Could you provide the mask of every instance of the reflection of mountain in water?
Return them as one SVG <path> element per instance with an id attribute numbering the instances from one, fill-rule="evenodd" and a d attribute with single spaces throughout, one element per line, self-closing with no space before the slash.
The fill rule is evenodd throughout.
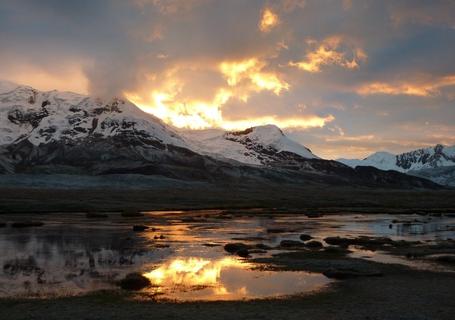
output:
<path id="1" fill-rule="evenodd" d="M 81 293 L 98 289 L 108 289 L 113 288 L 113 280 L 135 269 L 140 268 L 144 263 L 156 262 L 158 258 L 155 250 L 144 250 L 143 245 L 143 239 L 129 238 L 127 233 L 107 229 L 101 231 L 89 228 L 70 228 L 49 228 L 43 232 L 36 230 L 18 234 L 13 230 L 4 236 L 0 242 L 0 264 L 3 268 L 3 273 L 0 277 L 2 293 L 0 295 L 7 294 L 28 294 L 35 295 L 70 294 Z M 18 283 L 24 285 L 18 287 Z"/>

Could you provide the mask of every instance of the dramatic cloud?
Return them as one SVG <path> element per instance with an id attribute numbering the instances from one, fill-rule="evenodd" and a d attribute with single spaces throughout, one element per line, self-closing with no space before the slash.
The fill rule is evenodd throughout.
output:
<path id="1" fill-rule="evenodd" d="M 282 80 L 275 74 L 271 72 L 262 72 L 266 64 L 255 58 L 245 60 L 236 62 L 222 62 L 220 65 L 220 69 L 226 78 L 229 86 L 235 86 L 245 79 L 249 79 L 254 86 L 256 86 L 256 90 L 268 90 L 272 91 L 277 95 L 279 95 L 281 91 L 289 89 L 289 84 Z M 248 97 L 243 97 L 245 101 Z"/>
<path id="2" fill-rule="evenodd" d="M 317 154 L 326 157 L 361 157 L 379 149 L 399 152 L 435 143 L 455 144 L 455 102 L 455 39 L 454 0 L 405 0 L 387 1 L 365 0 L 132 0 L 89 0 L 69 1 L 47 0 L 5 0 L 0 2 L 0 77 L 46 90 L 68 90 L 104 97 L 124 95 L 144 110 L 179 128 L 210 128 L 241 129 L 255 125 L 273 123 L 283 128 L 291 137 L 308 146 Z"/>
<path id="3" fill-rule="evenodd" d="M 349 69 L 357 69 L 360 63 L 366 60 L 367 56 L 361 48 L 357 48 L 345 42 L 342 37 L 336 36 L 331 36 L 320 42 L 312 39 L 306 41 L 309 47 L 311 48 L 306 55 L 305 60 L 297 62 L 291 62 L 290 65 L 308 72 L 320 72 L 322 66 L 337 65 Z"/>

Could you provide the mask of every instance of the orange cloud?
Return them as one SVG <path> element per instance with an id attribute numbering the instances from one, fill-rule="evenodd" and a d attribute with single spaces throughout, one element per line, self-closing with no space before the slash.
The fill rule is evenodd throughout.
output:
<path id="1" fill-rule="evenodd" d="M 175 93 L 153 90 L 148 99 L 136 94 L 126 92 L 125 97 L 144 111 L 153 114 L 167 123 L 179 128 L 199 129 L 214 128 L 222 128 L 226 130 L 241 130 L 253 126 L 269 124 L 274 124 L 282 128 L 297 128 L 304 129 L 309 128 L 322 127 L 335 119 L 331 114 L 325 117 L 313 115 L 294 117 L 280 117 L 275 115 L 259 117 L 253 117 L 243 120 L 229 120 L 224 118 L 222 112 L 222 106 L 232 97 L 233 93 L 227 89 L 220 88 L 216 93 L 215 97 L 210 101 L 192 100 L 183 101 L 178 99 Z"/>
<path id="2" fill-rule="evenodd" d="M 286 117 L 270 116 L 260 117 L 234 121 L 224 120 L 220 127 L 226 130 L 239 130 L 254 126 L 266 125 L 269 124 L 274 124 L 281 128 L 295 128 L 302 129 L 315 128 L 319 128 L 324 127 L 327 123 L 332 122 L 335 118 L 332 114 L 325 117 L 322 117 L 314 115 L 307 115 L 309 116 L 297 117 Z"/>
<path id="3" fill-rule="evenodd" d="M 307 52 L 304 60 L 297 62 L 290 62 L 289 65 L 311 73 L 315 73 L 320 72 L 322 66 L 337 65 L 349 69 L 357 69 L 360 63 L 367 59 L 367 55 L 362 49 L 346 43 L 345 42 L 342 37 L 336 36 L 327 38 L 320 42 L 313 40 L 308 40 L 307 43 L 312 49 Z"/>
<path id="4" fill-rule="evenodd" d="M 365 135 L 353 136 L 349 136 L 342 134 L 344 135 L 336 136 L 332 136 L 325 138 L 325 141 L 328 142 L 333 142 L 346 141 L 353 142 L 370 141 L 376 138 L 375 137 L 374 135 Z"/>
<path id="5" fill-rule="evenodd" d="M 266 66 L 265 62 L 261 61 L 256 58 L 252 58 L 240 61 L 227 61 L 223 62 L 218 66 L 221 72 L 225 77 L 229 86 L 234 87 L 240 84 L 244 80 L 249 80 L 254 86 L 253 90 L 257 91 L 266 90 L 271 91 L 278 95 L 283 91 L 287 91 L 290 87 L 288 83 L 278 77 L 275 73 L 262 71 Z M 247 93 L 243 97 L 244 101 L 247 97 Z"/>
<path id="6" fill-rule="evenodd" d="M 441 88 L 455 85 L 455 75 L 449 75 L 435 80 L 417 83 L 407 82 L 394 82 L 390 83 L 384 82 L 374 82 L 360 86 L 356 91 L 359 95 L 371 95 L 375 94 L 396 95 L 405 95 L 425 97 L 434 96 L 439 94 Z"/>
<path id="7" fill-rule="evenodd" d="M 260 21 L 258 26 L 261 31 L 266 33 L 269 32 L 275 27 L 279 24 L 279 20 L 278 15 L 274 13 L 271 9 L 267 8 L 262 12 L 262 13 Z"/>
<path id="8" fill-rule="evenodd" d="M 314 115 L 295 117 L 282 117 L 275 115 L 256 117 L 249 117 L 243 120 L 233 120 L 224 118 L 222 111 L 223 106 L 232 98 L 236 98 L 246 102 L 250 94 L 264 90 L 271 91 L 277 95 L 283 90 L 287 90 L 289 85 L 273 73 L 262 71 L 266 64 L 255 58 L 234 62 L 223 62 L 218 65 L 219 70 L 226 80 L 226 84 L 215 89 L 212 97 L 201 98 L 197 95 L 189 95 L 184 92 L 188 79 L 182 78 L 179 69 L 184 67 L 171 68 L 158 78 L 151 78 L 156 85 L 150 85 L 151 90 L 145 90 L 137 92 L 124 92 L 125 97 L 144 111 L 153 114 L 167 123 L 179 128 L 199 129 L 214 128 L 222 128 L 228 130 L 239 130 L 258 125 L 273 124 L 283 128 L 302 128 L 322 127 L 335 119 L 332 115 L 321 117 Z"/>

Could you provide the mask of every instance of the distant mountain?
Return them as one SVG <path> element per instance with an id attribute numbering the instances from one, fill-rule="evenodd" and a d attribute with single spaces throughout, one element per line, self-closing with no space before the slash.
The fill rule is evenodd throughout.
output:
<path id="1" fill-rule="evenodd" d="M 354 169 L 338 162 L 320 159 L 307 148 L 287 138 L 279 128 L 271 125 L 251 128 L 243 131 L 233 132 L 214 131 L 183 136 L 176 130 L 152 115 L 143 112 L 130 102 L 120 99 L 103 100 L 73 93 L 53 91 L 42 92 L 29 87 L 0 81 L 0 174 L 36 174 L 107 175 L 151 175 L 190 182 L 206 181 L 224 184 L 233 181 L 244 183 L 251 180 L 257 184 L 278 183 L 313 185 L 354 185 L 376 187 L 412 188 L 439 188 L 436 184 L 424 179 L 397 173 L 362 167 Z"/>
<path id="2" fill-rule="evenodd" d="M 382 170 L 393 170 L 427 178 L 439 183 L 447 185 L 455 185 L 455 179 L 452 178 L 455 176 L 455 146 L 448 147 L 439 144 L 433 147 L 424 148 L 396 155 L 386 152 L 377 152 L 362 160 L 356 159 L 338 159 L 338 161 L 354 168 L 358 166 L 372 166 Z"/>
<path id="3" fill-rule="evenodd" d="M 248 164 L 257 165 L 270 165 L 277 164 L 292 159 L 320 159 L 310 151 L 311 150 L 287 138 L 281 130 L 276 125 L 267 125 L 250 128 L 242 131 L 230 131 L 226 132 L 218 130 L 209 130 L 188 132 L 187 136 L 193 143 L 194 148 L 203 154 L 230 159 Z"/>

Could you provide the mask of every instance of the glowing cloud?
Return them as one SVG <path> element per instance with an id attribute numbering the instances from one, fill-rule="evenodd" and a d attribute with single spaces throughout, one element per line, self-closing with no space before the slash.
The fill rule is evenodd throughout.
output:
<path id="1" fill-rule="evenodd" d="M 263 10 L 261 18 L 258 26 L 261 31 L 265 33 L 269 32 L 275 27 L 279 24 L 279 20 L 278 15 L 274 13 L 271 9 L 267 8 Z"/>
<path id="2" fill-rule="evenodd" d="M 225 77 L 229 86 L 233 87 L 237 85 L 242 81 L 246 79 L 250 80 L 252 84 L 254 84 L 256 91 L 265 90 L 271 91 L 278 95 L 283 91 L 289 90 L 289 84 L 282 80 L 275 74 L 271 72 L 262 72 L 263 69 L 266 65 L 264 61 L 260 61 L 256 58 L 252 58 L 240 61 L 230 61 L 222 62 L 219 67 L 221 72 Z"/>
<path id="3" fill-rule="evenodd" d="M 244 129 L 250 127 L 270 124 L 274 124 L 281 128 L 296 128 L 303 129 L 312 128 L 323 127 L 329 122 L 333 121 L 335 119 L 331 114 L 325 117 L 321 117 L 314 115 L 309 115 L 311 116 L 282 118 L 274 116 L 269 116 L 254 118 L 243 120 L 231 121 L 225 120 L 221 125 L 222 128 L 226 130 L 235 130 Z"/>
<path id="4" fill-rule="evenodd" d="M 308 40 L 307 43 L 312 49 L 308 51 L 304 60 L 297 62 L 290 62 L 289 65 L 311 73 L 315 73 L 320 72 L 322 66 L 337 65 L 349 69 L 357 69 L 360 63 L 367 59 L 366 53 L 360 48 L 355 47 L 344 42 L 342 38 L 338 36 L 333 36 L 323 40 L 321 43 L 314 40 Z"/>
<path id="5" fill-rule="evenodd" d="M 451 86 L 455 86 L 455 75 L 447 76 L 427 82 L 416 83 L 406 82 L 391 83 L 383 82 L 375 82 L 360 86 L 357 90 L 357 94 L 364 95 L 382 94 L 389 95 L 405 95 L 425 97 L 434 96 L 440 93 L 439 89 L 444 87 Z"/>
<path id="6" fill-rule="evenodd" d="M 125 97 L 144 111 L 152 114 L 158 117 L 167 123 L 179 128 L 199 129 L 214 128 L 221 128 L 227 130 L 242 130 L 249 127 L 270 124 L 274 124 L 282 128 L 298 128 L 303 129 L 319 127 L 323 127 L 327 123 L 336 119 L 331 115 L 323 117 L 312 115 L 297 117 L 281 117 L 275 116 L 253 117 L 243 120 L 228 120 L 223 117 L 221 107 L 232 97 L 232 92 L 224 89 L 219 89 L 213 100 L 209 102 L 199 101 L 188 101 L 184 103 L 175 98 L 175 95 L 164 92 L 153 91 L 148 100 L 144 100 L 141 96 L 130 93 L 125 93 Z"/>
<path id="7" fill-rule="evenodd" d="M 229 121 L 223 118 L 222 108 L 232 97 L 241 101 L 246 102 L 251 94 L 269 90 L 278 96 L 282 91 L 289 89 L 289 85 L 273 72 L 263 71 L 267 63 L 256 58 L 251 58 L 240 61 L 225 61 L 215 66 L 216 71 L 221 73 L 222 77 L 226 80 L 226 84 L 214 89 L 213 97 L 200 98 L 187 87 L 190 78 L 182 78 L 187 66 L 177 66 L 165 71 L 160 77 L 150 76 L 151 81 L 155 81 L 156 86 L 150 85 L 154 89 L 137 92 L 124 92 L 125 97 L 144 111 L 153 114 L 167 123 L 179 128 L 200 129 L 210 128 L 243 129 L 256 125 L 269 124 L 275 124 L 284 128 L 293 127 L 305 128 L 322 126 L 332 119 L 313 116 L 284 119 L 274 116 L 255 118 L 249 118 L 243 121 Z M 197 66 L 192 66 L 195 72 L 200 72 Z"/>

